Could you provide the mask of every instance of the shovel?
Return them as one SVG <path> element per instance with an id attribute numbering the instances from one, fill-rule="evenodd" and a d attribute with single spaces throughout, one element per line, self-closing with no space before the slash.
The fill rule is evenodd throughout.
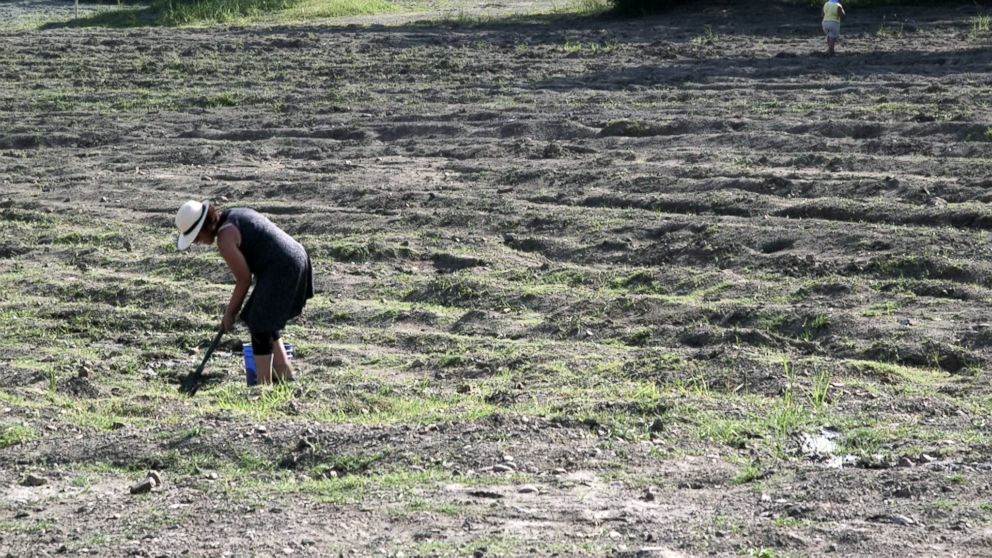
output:
<path id="1" fill-rule="evenodd" d="M 202 374 L 206 364 L 212 354 L 219 344 L 224 332 L 223 329 L 219 329 L 206 351 L 203 359 L 199 366 L 191 373 L 182 380 L 179 391 L 193 397 L 201 386 L 203 382 Z"/>

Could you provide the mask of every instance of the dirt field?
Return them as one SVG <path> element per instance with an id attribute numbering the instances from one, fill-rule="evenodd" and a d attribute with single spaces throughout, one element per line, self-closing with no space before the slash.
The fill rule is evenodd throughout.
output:
<path id="1" fill-rule="evenodd" d="M 0 554 L 135 556 L 992 556 L 990 412 L 992 129 L 989 10 L 972 4 L 851 11 L 836 58 L 825 58 L 815 10 L 772 1 L 757 10 L 742 2 L 702 2 L 665 17 L 607 22 L 458 15 L 285 28 L 184 29 L 0 28 L 0 316 Z M 287 332 L 301 373 L 296 384 L 265 389 L 245 387 L 240 354 L 245 328 L 228 335 L 207 369 L 212 381 L 191 399 L 177 393 L 178 381 L 198 364 L 234 283 L 215 250 L 174 251 L 173 216 L 189 197 L 257 208 L 299 239 L 314 256 L 319 294 Z M 129 491 L 153 469 L 163 482 L 148 494 Z"/>

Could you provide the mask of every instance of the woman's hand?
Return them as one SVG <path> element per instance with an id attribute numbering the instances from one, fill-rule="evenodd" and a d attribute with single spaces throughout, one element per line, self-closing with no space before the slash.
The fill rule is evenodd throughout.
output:
<path id="1" fill-rule="evenodd" d="M 235 323 L 235 316 L 225 313 L 221 323 L 221 330 L 225 332 L 229 332 L 233 330 Z"/>

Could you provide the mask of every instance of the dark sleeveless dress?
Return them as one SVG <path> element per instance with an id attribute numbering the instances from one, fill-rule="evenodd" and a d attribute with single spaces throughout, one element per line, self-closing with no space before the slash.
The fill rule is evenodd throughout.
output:
<path id="1" fill-rule="evenodd" d="M 241 318 L 252 332 L 260 333 L 275 332 L 284 328 L 287 322 L 300 314 L 308 299 L 313 298 L 314 290 L 311 262 L 305 248 L 261 214 L 251 209 L 243 208 L 232 208 L 221 212 L 220 226 L 230 223 L 237 227 L 241 236 L 240 249 L 254 278 L 254 287 L 241 312 Z"/>

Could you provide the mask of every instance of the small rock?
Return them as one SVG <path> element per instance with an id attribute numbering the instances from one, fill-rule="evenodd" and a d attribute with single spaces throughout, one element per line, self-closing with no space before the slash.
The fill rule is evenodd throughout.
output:
<path id="1" fill-rule="evenodd" d="M 151 477 L 145 477 L 145 478 L 131 485 L 131 494 L 146 494 L 152 491 L 152 488 L 155 488 L 155 481 L 152 480 Z"/>
<path id="2" fill-rule="evenodd" d="M 653 487 L 649 487 L 644 490 L 640 498 L 645 501 L 655 501 L 657 498 L 657 489 Z"/>
<path id="3" fill-rule="evenodd" d="M 161 480 L 157 475 L 153 477 L 150 475 L 133 485 L 129 489 L 131 494 L 141 494 L 150 492 L 161 484 Z"/>
<path id="4" fill-rule="evenodd" d="M 518 493 L 525 494 L 538 493 L 539 489 L 535 486 L 531 485 L 523 485 L 518 488 Z"/>
<path id="5" fill-rule="evenodd" d="M 868 521 L 879 523 L 887 523 L 906 526 L 915 524 L 915 521 L 905 515 L 899 514 L 879 514 L 868 518 Z"/>
<path id="6" fill-rule="evenodd" d="M 483 558 L 485 555 L 485 549 L 476 549 L 473 553 L 473 558 Z"/>
<path id="7" fill-rule="evenodd" d="M 21 481 L 21 485 L 24 486 L 34 487 L 46 485 L 48 482 L 46 478 L 36 475 L 32 474 L 28 474 L 23 477 Z"/>
<path id="8" fill-rule="evenodd" d="M 15 519 L 21 519 L 29 517 L 31 515 L 26 511 L 18 511 L 14 516 Z"/>
<path id="9" fill-rule="evenodd" d="M 901 468 L 912 467 L 915 465 L 913 461 L 907 457 L 903 456 L 899 460 L 896 467 L 903 467 Z"/>
<path id="10" fill-rule="evenodd" d="M 512 472 L 515 470 L 511 467 L 503 464 L 498 464 L 492 467 L 494 472 L 499 473 Z"/>

